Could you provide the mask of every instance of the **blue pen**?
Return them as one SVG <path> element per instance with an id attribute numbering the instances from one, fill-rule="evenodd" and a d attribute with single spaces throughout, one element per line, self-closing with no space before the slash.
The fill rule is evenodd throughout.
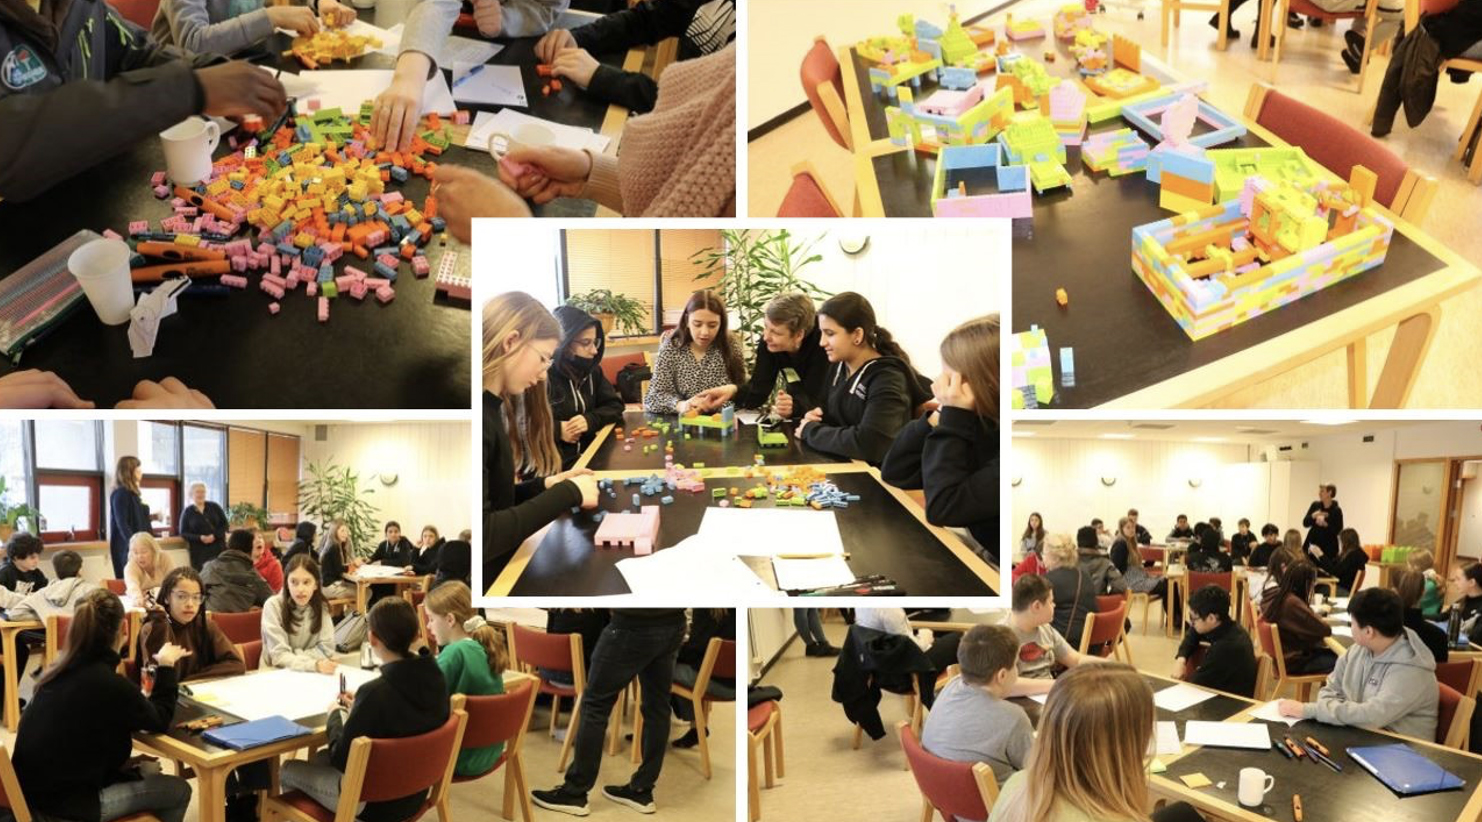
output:
<path id="1" fill-rule="evenodd" d="M 453 87 L 456 88 L 464 83 L 480 72 L 485 68 L 486 64 L 480 64 L 475 66 L 465 75 L 454 82 Z"/>

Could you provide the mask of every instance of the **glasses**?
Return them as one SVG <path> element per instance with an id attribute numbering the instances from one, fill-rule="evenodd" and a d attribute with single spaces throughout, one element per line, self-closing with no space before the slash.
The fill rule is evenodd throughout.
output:
<path id="1" fill-rule="evenodd" d="M 202 594 L 196 593 L 192 593 L 176 590 L 178 591 L 172 591 L 171 596 L 174 601 L 184 604 L 198 604 L 202 602 L 204 598 Z"/>

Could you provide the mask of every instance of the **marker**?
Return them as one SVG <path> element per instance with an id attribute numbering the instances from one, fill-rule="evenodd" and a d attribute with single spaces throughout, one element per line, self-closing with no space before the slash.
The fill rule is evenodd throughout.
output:
<path id="1" fill-rule="evenodd" d="M 341 694 L 347 692 L 347 682 L 346 675 L 341 671 L 339 678 L 339 690 Z"/>
<path id="2" fill-rule="evenodd" d="M 1311 748 L 1308 748 L 1308 751 L 1314 761 L 1320 762 L 1337 772 L 1341 772 L 1342 768 L 1335 761 Z"/>
<path id="3" fill-rule="evenodd" d="M 1293 794 L 1292 801 L 1293 813 L 1295 822 L 1302 822 L 1303 818 L 1303 812 L 1301 798 L 1299 794 Z"/>
<path id="4" fill-rule="evenodd" d="M 1290 750 L 1283 744 L 1274 740 L 1271 743 L 1273 748 L 1280 752 L 1283 756 L 1289 760 L 1293 760 L 1294 756 Z"/>
<path id="5" fill-rule="evenodd" d="M 1324 756 L 1327 757 L 1331 757 L 1330 751 L 1313 737 L 1309 735 L 1304 737 L 1305 741 Z"/>
<path id="6" fill-rule="evenodd" d="M 1305 749 L 1298 745 L 1288 736 L 1284 736 L 1284 742 L 1298 759 L 1303 759 L 1306 755 Z"/>

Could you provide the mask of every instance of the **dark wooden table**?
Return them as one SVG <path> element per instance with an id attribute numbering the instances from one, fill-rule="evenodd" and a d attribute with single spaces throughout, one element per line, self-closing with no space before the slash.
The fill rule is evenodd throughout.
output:
<path id="1" fill-rule="evenodd" d="M 762 455 L 767 465 L 804 465 L 846 461 L 811 449 L 793 438 L 791 421 L 782 425 L 788 441 L 785 448 L 759 446 L 756 425 L 738 424 L 737 436 L 721 437 L 718 432 L 706 430 L 703 436 L 692 432 L 690 439 L 685 439 L 677 422 L 677 415 L 655 415 L 629 409 L 624 415 L 623 428 L 627 437 L 640 427 L 652 427 L 655 422 L 669 422 L 672 434 L 649 438 L 635 437 L 631 450 L 624 450 L 625 441 L 615 436 L 613 426 L 600 429 L 577 465 L 599 471 L 630 471 L 635 474 L 663 473 L 665 466 L 664 443 L 671 442 L 674 446 L 674 462 L 688 467 L 697 462 L 710 466 L 745 466 L 753 464 L 756 454 Z M 644 455 L 643 446 L 659 444 L 657 451 Z"/>

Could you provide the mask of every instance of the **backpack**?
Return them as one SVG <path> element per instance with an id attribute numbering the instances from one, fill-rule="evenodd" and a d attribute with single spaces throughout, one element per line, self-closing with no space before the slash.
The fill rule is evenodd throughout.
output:
<path id="1" fill-rule="evenodd" d="M 341 653 L 352 652 L 359 648 L 366 640 L 368 631 L 366 615 L 358 613 L 354 613 L 346 617 L 335 627 L 334 638 L 336 650 Z"/>
<path id="2" fill-rule="evenodd" d="M 618 374 L 615 386 L 624 403 L 638 403 L 642 401 L 642 382 L 651 379 L 652 375 L 651 369 L 645 365 L 637 363 L 627 363 Z"/>

